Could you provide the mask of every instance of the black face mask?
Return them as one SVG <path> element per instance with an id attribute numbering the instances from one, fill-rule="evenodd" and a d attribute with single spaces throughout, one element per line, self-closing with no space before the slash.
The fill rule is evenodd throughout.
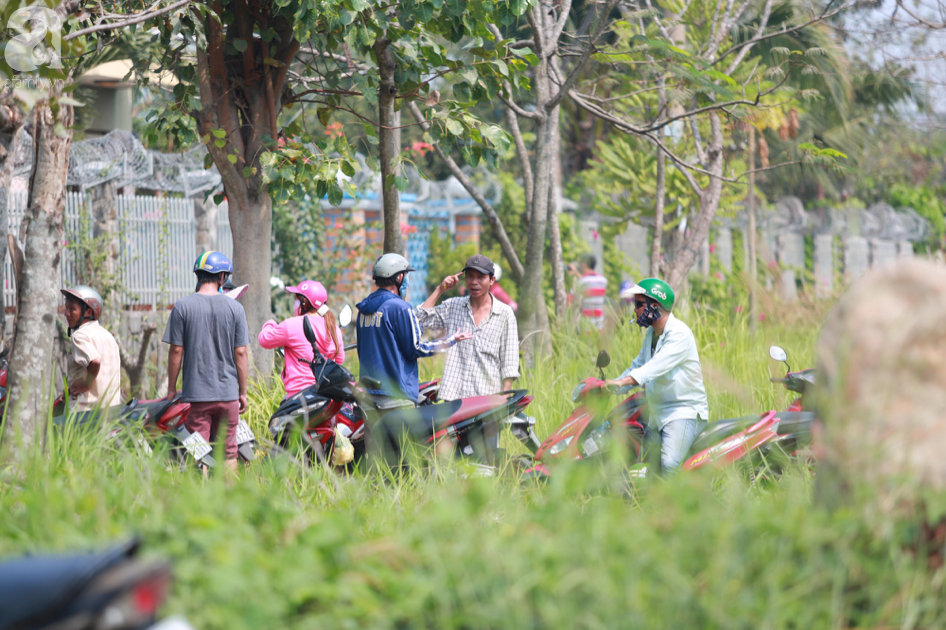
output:
<path id="1" fill-rule="evenodd" d="M 640 315 L 635 320 L 640 327 L 645 328 L 652 326 L 654 322 L 660 319 L 661 315 L 660 309 L 657 304 L 647 304 L 643 309 Z"/>

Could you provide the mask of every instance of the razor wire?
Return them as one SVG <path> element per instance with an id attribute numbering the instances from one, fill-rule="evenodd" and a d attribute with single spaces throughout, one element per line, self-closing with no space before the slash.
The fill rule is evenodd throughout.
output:
<path id="1" fill-rule="evenodd" d="M 118 187 L 131 186 L 141 189 L 183 193 L 186 198 L 216 188 L 222 183 L 215 165 L 208 169 L 204 167 L 204 158 L 207 152 L 203 145 L 198 145 L 179 154 L 163 153 L 146 149 L 134 135 L 127 131 L 113 130 L 104 136 L 71 142 L 66 185 L 77 187 L 82 190 L 114 181 Z M 28 177 L 32 167 L 33 157 L 33 140 L 29 133 L 21 130 L 17 137 L 14 150 L 14 177 Z"/>

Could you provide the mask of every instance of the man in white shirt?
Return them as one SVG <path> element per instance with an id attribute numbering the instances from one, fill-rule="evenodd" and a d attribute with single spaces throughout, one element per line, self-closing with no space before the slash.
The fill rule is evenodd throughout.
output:
<path id="1" fill-rule="evenodd" d="M 695 338 L 689 327 L 671 314 L 675 298 L 671 287 L 662 280 L 651 278 L 640 281 L 633 289 L 636 323 L 647 328 L 640 353 L 629 368 L 617 379 L 606 381 L 606 385 L 619 387 L 640 385 L 645 388 L 651 425 L 658 428 L 662 437 L 661 456 L 661 468 L 664 474 L 670 474 L 678 469 L 695 439 L 705 427 L 709 416 L 707 400 Z"/>
<path id="2" fill-rule="evenodd" d="M 119 349 L 114 337 L 99 324 L 103 301 L 99 293 L 90 287 L 80 285 L 72 288 L 60 290 L 66 299 L 64 313 L 71 335 L 72 348 L 68 358 L 68 381 L 71 407 L 71 411 L 86 411 L 100 407 L 104 408 L 121 404 L 121 369 Z"/>

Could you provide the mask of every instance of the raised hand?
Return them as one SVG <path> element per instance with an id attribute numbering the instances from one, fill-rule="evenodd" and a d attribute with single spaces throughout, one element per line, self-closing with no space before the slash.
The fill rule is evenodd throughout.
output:
<path id="1" fill-rule="evenodd" d="M 440 286 L 441 290 L 444 292 L 448 291 L 456 286 L 459 282 L 460 278 L 463 274 L 463 272 L 453 275 L 447 276 L 442 282 Z"/>
<path id="2" fill-rule="evenodd" d="M 471 331 L 460 331 L 454 335 L 456 341 L 458 342 L 467 340 L 472 339 L 473 335 Z"/>

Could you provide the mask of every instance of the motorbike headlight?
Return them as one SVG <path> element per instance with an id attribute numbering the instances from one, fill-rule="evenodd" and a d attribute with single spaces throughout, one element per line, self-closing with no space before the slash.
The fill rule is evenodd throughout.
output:
<path id="1" fill-rule="evenodd" d="M 557 455 L 566 450 L 572 441 L 574 436 L 569 436 L 569 437 L 557 443 L 550 448 L 548 452 L 551 455 Z"/>
<path id="2" fill-rule="evenodd" d="M 575 402 L 578 398 L 585 387 L 585 383 L 579 383 L 574 389 L 572 395 L 572 401 Z"/>

